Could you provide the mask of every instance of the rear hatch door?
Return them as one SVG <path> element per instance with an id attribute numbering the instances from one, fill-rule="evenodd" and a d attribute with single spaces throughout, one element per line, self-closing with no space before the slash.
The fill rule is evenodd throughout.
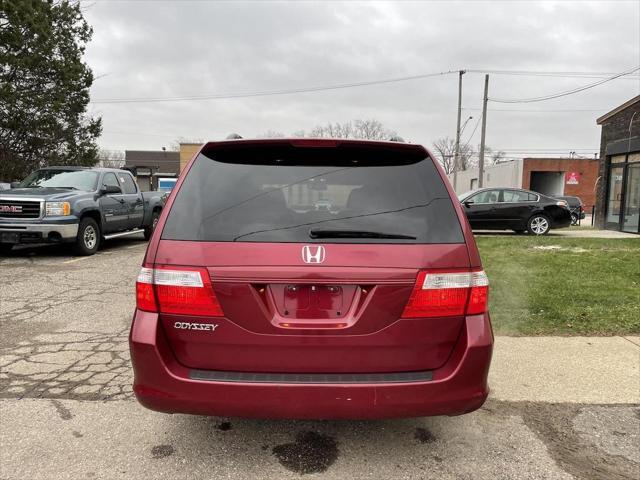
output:
<path id="1" fill-rule="evenodd" d="M 415 146 L 342 142 L 298 145 L 285 142 L 258 144 L 241 142 L 208 148 L 196 159 L 175 198 L 163 230 L 154 263 L 161 267 L 205 267 L 224 317 L 161 314 L 162 327 L 179 362 L 190 368 L 247 372 L 344 373 L 421 371 L 437 368 L 446 361 L 460 332 L 463 317 L 404 319 L 402 313 L 421 269 L 457 271 L 469 269 L 469 257 L 455 210 L 440 175 L 425 151 Z M 185 325 L 204 323 L 217 324 L 214 330 L 189 329 Z"/>

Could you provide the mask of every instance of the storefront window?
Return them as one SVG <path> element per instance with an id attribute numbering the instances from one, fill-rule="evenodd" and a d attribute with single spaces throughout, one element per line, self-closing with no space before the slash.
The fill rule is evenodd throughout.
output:
<path id="1" fill-rule="evenodd" d="M 640 162 L 640 152 L 635 152 L 637 153 L 633 153 L 629 154 L 628 158 L 628 162 L 631 163 L 636 163 Z"/>
<path id="2" fill-rule="evenodd" d="M 616 167 L 612 168 L 611 167 L 608 193 L 607 212 L 607 223 L 615 224 L 616 228 L 619 223 L 623 181 L 623 167 Z"/>
<path id="3" fill-rule="evenodd" d="M 626 155 L 622 154 L 624 155 L 616 155 L 611 157 L 611 164 L 624 163 L 626 160 Z"/>
<path id="4" fill-rule="evenodd" d="M 625 190 L 623 221 L 622 231 L 637 233 L 639 224 L 640 214 L 640 164 L 630 165 L 628 168 Z"/>

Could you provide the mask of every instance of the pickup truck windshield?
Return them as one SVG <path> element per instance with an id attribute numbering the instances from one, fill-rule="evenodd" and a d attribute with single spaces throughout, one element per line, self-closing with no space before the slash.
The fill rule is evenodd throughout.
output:
<path id="1" fill-rule="evenodd" d="M 44 169 L 38 170 L 32 173 L 24 180 L 20 184 L 18 188 L 63 188 L 76 189 L 86 191 L 93 191 L 97 189 L 98 173 L 91 171 L 75 170 L 69 171 Z"/>

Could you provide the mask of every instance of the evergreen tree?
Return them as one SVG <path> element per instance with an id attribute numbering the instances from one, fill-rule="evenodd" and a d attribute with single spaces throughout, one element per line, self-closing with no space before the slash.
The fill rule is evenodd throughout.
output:
<path id="1" fill-rule="evenodd" d="M 95 141 L 101 132 L 101 118 L 93 118 L 86 113 L 93 76 L 89 68 L 82 60 L 86 45 L 92 35 L 92 29 L 83 17 L 79 2 L 63 0 L 0 0 L 0 180 L 20 180 L 34 169 L 49 165 L 93 165 L 97 162 L 98 148 Z"/>

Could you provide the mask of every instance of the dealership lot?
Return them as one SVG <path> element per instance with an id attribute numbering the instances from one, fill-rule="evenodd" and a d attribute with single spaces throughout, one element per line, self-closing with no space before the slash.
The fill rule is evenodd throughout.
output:
<path id="1" fill-rule="evenodd" d="M 370 421 L 266 421 L 159 414 L 141 408 L 132 396 L 127 334 L 135 303 L 133 288 L 146 245 L 142 238 L 114 239 L 94 257 L 73 257 L 62 247 L 20 249 L 0 261 L 0 478 L 186 478 L 295 478 L 303 474 L 327 478 L 539 478 L 552 479 L 587 478 L 636 479 L 640 468 L 639 338 L 522 338 L 498 337 L 491 377 L 492 397 L 480 411 L 461 417 Z M 582 356 L 586 348 L 595 352 L 589 357 Z"/>

